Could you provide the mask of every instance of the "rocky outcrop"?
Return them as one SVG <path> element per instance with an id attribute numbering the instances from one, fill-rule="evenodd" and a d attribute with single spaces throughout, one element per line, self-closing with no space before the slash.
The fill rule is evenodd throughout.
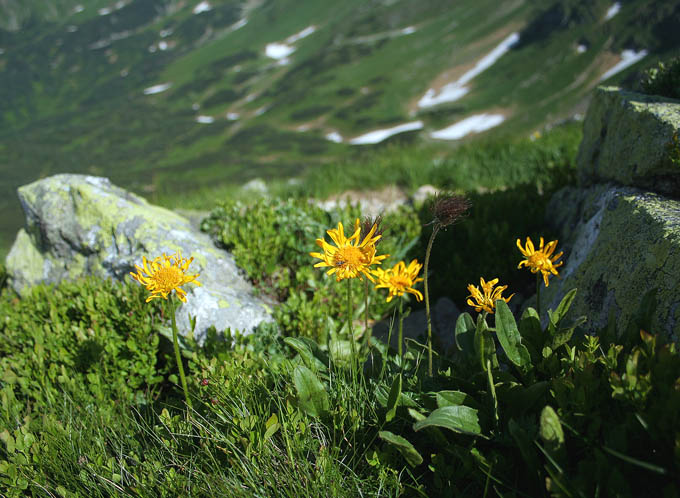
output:
<path id="1" fill-rule="evenodd" d="M 629 93 L 612 88 L 599 88 L 596 93 L 584 123 L 584 137 L 579 151 L 577 163 L 580 185 L 561 190 L 552 198 L 546 216 L 560 233 L 560 248 L 566 251 L 565 265 L 560 270 L 560 278 L 552 278 L 549 288 L 541 295 L 542 307 L 555 309 L 562 297 L 572 288 L 579 289 L 571 313 L 588 316 L 587 328 L 594 333 L 614 318 L 618 331 L 627 328 L 633 321 L 643 295 L 656 288 L 657 309 L 652 318 L 651 332 L 662 333 L 676 341 L 680 335 L 680 296 L 678 282 L 680 266 L 680 166 L 669 159 L 669 144 L 680 126 L 680 102 Z"/>
<path id="2" fill-rule="evenodd" d="M 185 257 L 195 257 L 190 271 L 200 274 L 201 287 L 187 285 L 188 299 L 178 310 L 178 326 L 182 334 L 190 332 L 190 317 L 196 317 L 195 337 L 200 342 L 204 339 L 208 328 L 213 325 L 219 332 L 228 328 L 248 334 L 261 322 L 271 320 L 267 304 L 253 295 L 253 289 L 240 273 L 230 254 L 215 247 L 208 235 L 202 233 L 184 217 L 163 208 L 149 204 L 146 200 L 113 185 L 106 178 L 65 174 L 47 178 L 19 188 L 18 195 L 26 216 L 26 229 L 20 230 L 6 260 L 9 282 L 18 293 L 24 294 L 36 283 L 53 283 L 89 275 L 125 280 L 135 264 L 141 264 L 142 256 L 149 258 L 181 250 Z"/>
<path id="3" fill-rule="evenodd" d="M 624 185 L 637 187 L 675 197 L 680 197 L 680 165 L 671 161 L 668 151 L 674 132 L 680 128 L 680 101 L 624 91 L 614 87 L 601 87 L 596 90 L 589 107 L 583 130 L 583 137 L 577 160 L 580 182 L 585 185 L 610 181 Z"/>

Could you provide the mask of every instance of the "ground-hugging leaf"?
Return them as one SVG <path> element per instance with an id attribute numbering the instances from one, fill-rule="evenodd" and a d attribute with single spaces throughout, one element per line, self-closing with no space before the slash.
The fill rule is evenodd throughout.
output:
<path id="1" fill-rule="evenodd" d="M 409 441 L 402 437 L 394 434 L 388 431 L 379 431 L 379 437 L 398 450 L 406 460 L 408 464 L 414 467 L 419 465 L 424 461 L 421 455 Z"/>
<path id="2" fill-rule="evenodd" d="M 565 316 L 570 308 L 572 304 L 577 292 L 576 287 L 567 293 L 561 301 L 555 311 L 549 310 L 548 312 L 553 331 L 558 327 L 561 321 Z"/>
<path id="3" fill-rule="evenodd" d="M 402 389 L 402 378 L 401 373 L 394 378 L 389 395 L 388 400 L 387 406 L 388 410 L 386 416 L 386 422 L 390 422 L 396 414 L 397 407 L 399 403 L 400 398 Z"/>
<path id="4" fill-rule="evenodd" d="M 436 393 L 436 398 L 438 409 L 446 406 L 456 406 L 464 404 L 469 397 L 467 394 L 461 391 L 441 391 Z"/>
<path id="5" fill-rule="evenodd" d="M 416 432 L 424 428 L 433 426 L 446 428 L 459 433 L 471 435 L 481 435 L 481 429 L 477 414 L 477 410 L 463 405 L 457 406 L 448 406 L 436 409 L 424 420 L 415 423 L 413 427 Z"/>
<path id="6" fill-rule="evenodd" d="M 293 380 L 298 394 L 299 406 L 304 412 L 313 417 L 317 417 L 322 415 L 328 411 L 329 407 L 329 400 L 324 386 L 310 369 L 302 365 L 298 365 L 294 370 L 293 375 Z"/>
<path id="7" fill-rule="evenodd" d="M 504 350 L 509 360 L 514 364 L 520 367 L 528 367 L 531 363 L 531 359 L 528 351 L 525 346 L 521 343 L 521 337 L 515 319 L 506 302 L 502 300 L 496 300 L 496 333 L 500 343 Z"/>
<path id="8" fill-rule="evenodd" d="M 455 327 L 455 341 L 458 349 L 470 357 L 474 357 L 474 344 L 475 324 L 471 316 L 466 312 L 459 314 Z"/>
<path id="9" fill-rule="evenodd" d="M 302 338 L 287 337 L 284 338 L 284 342 L 298 352 L 301 358 L 307 367 L 315 371 L 324 371 L 328 368 L 315 356 L 309 343 Z"/>

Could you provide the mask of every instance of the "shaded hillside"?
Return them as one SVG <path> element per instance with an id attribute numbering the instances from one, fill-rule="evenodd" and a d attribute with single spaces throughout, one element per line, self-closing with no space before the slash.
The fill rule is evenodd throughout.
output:
<path id="1" fill-rule="evenodd" d="M 525 134 L 582 111 L 589 91 L 610 71 L 607 82 L 618 82 L 642 66 L 677 50 L 679 43 L 671 20 L 678 17 L 679 1 L 630 1 L 626 2 L 559 0 L 536 5 L 525 1 L 465 0 L 454 4 L 440 0 L 404 0 L 368 3 L 356 0 L 338 3 L 310 1 L 184 1 L 156 0 L 23 2 L 0 0 L 0 18 L 13 21 L 0 24 L 0 189 L 5 216 L 0 231 L 7 240 L 22 222 L 12 190 L 39 177 L 63 171 L 98 174 L 143 193 L 187 191 L 223 183 L 241 183 L 257 176 L 284 178 L 297 175 L 305 168 L 358 152 L 380 139 L 425 141 L 444 149 L 478 133 Z"/>

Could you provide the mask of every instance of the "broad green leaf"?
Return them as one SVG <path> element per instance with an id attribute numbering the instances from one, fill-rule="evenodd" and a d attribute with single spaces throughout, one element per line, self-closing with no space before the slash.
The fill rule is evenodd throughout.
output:
<path id="1" fill-rule="evenodd" d="M 475 349 L 474 346 L 475 324 L 471 316 L 466 312 L 459 314 L 455 327 L 455 341 L 458 349 L 470 357 L 473 357 Z"/>
<path id="2" fill-rule="evenodd" d="M 298 395 L 299 405 L 302 410 L 312 417 L 317 417 L 328 411 L 329 407 L 329 400 L 324 386 L 310 369 L 302 365 L 298 365 L 293 372 L 293 379 Z"/>
<path id="3" fill-rule="evenodd" d="M 546 405 L 541 412 L 540 421 L 540 427 L 539 434 L 549 448 L 554 449 L 559 447 L 564 444 L 564 433 L 558 416 L 554 409 L 548 405 Z"/>
<path id="4" fill-rule="evenodd" d="M 270 438 L 280 428 L 280 424 L 279 424 L 277 415 L 274 412 L 265 423 L 266 430 L 263 439 L 266 440 Z"/>
<path id="5" fill-rule="evenodd" d="M 406 460 L 408 464 L 414 467 L 419 465 L 424 461 L 421 455 L 409 441 L 402 437 L 394 434 L 388 431 L 379 431 L 379 437 L 398 450 Z"/>
<path id="6" fill-rule="evenodd" d="M 525 346 L 521 344 L 521 337 L 514 317 L 507 304 L 504 300 L 496 300 L 496 333 L 500 343 L 510 361 L 520 367 L 526 367 L 530 366 L 531 360 L 529 353 Z"/>
<path id="7" fill-rule="evenodd" d="M 556 310 L 552 314 L 549 310 L 550 321 L 557 327 L 565 316 L 570 308 L 572 304 L 577 292 L 576 287 L 567 293 L 561 301 Z"/>
<path id="8" fill-rule="evenodd" d="M 324 371 L 328 368 L 315 356 L 309 343 L 302 338 L 287 337 L 284 338 L 284 342 L 296 351 L 300 356 L 306 366 L 314 371 Z"/>
<path id="9" fill-rule="evenodd" d="M 457 406 L 448 406 L 436 409 L 424 420 L 415 423 L 413 427 L 416 432 L 424 428 L 433 426 L 446 428 L 459 433 L 471 435 L 481 435 L 481 429 L 477 414 L 477 410 L 463 405 Z"/>
<path id="10" fill-rule="evenodd" d="M 470 399 L 466 393 L 459 391 L 441 391 L 436 393 L 436 398 L 438 409 L 447 406 L 456 406 L 464 404 L 466 400 Z"/>
<path id="11" fill-rule="evenodd" d="M 395 416 L 402 389 L 402 378 L 401 373 L 394 378 L 389 395 L 387 405 L 388 410 L 386 416 L 386 422 L 390 422 Z"/>

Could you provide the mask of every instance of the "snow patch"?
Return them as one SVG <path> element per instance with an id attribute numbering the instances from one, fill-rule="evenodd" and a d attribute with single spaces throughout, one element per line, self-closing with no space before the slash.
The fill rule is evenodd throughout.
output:
<path id="1" fill-rule="evenodd" d="M 618 63 L 603 74 L 599 81 L 605 80 L 631 66 L 639 61 L 648 55 L 648 50 L 642 50 L 638 52 L 633 50 L 623 50 L 620 62 Z"/>
<path id="2" fill-rule="evenodd" d="M 587 46 L 583 44 L 579 44 L 577 47 L 577 53 L 582 53 L 586 52 L 588 48 Z"/>
<path id="3" fill-rule="evenodd" d="M 374 144 L 381 142 L 390 137 L 403 132 L 418 130 L 423 128 L 423 122 L 419 120 L 414 122 L 407 123 L 390 128 L 375 130 L 351 139 L 349 143 L 355 145 Z"/>
<path id="4" fill-rule="evenodd" d="M 605 16 L 605 21 L 609 20 L 618 14 L 621 8 L 621 4 L 620 2 L 616 2 L 609 8 Z"/>
<path id="5" fill-rule="evenodd" d="M 409 26 L 400 30 L 400 34 L 405 35 L 407 35 L 412 34 L 416 32 L 416 28 L 413 26 Z"/>
<path id="6" fill-rule="evenodd" d="M 279 60 L 284 59 L 290 55 L 295 51 L 295 48 L 285 44 L 279 43 L 270 43 L 266 45 L 265 52 L 266 56 L 274 59 Z"/>
<path id="7" fill-rule="evenodd" d="M 0 49 L 0 55 L 4 54 L 5 53 L 5 49 L 1 48 Z"/>
<path id="8" fill-rule="evenodd" d="M 98 11 L 98 15 L 103 16 L 105 16 L 111 13 L 113 11 L 109 8 L 100 8 Z"/>
<path id="9" fill-rule="evenodd" d="M 459 99 L 470 91 L 465 85 L 475 77 L 490 67 L 515 44 L 519 41 L 519 33 L 513 33 L 507 37 L 489 53 L 477 62 L 475 66 L 456 81 L 445 85 L 437 92 L 433 89 L 428 89 L 424 96 L 418 102 L 418 107 L 423 108 L 431 107 L 446 102 L 452 102 Z"/>
<path id="10" fill-rule="evenodd" d="M 78 28 L 77 27 L 76 25 L 71 25 L 67 26 L 67 32 L 72 33 L 76 32 Z"/>
<path id="11" fill-rule="evenodd" d="M 226 114 L 226 118 L 231 121 L 235 121 L 239 119 L 240 115 L 238 113 L 232 112 L 230 112 Z"/>
<path id="12" fill-rule="evenodd" d="M 268 107 L 266 106 L 262 106 L 255 111 L 255 116 L 260 116 L 265 113 L 268 109 Z"/>
<path id="13" fill-rule="evenodd" d="M 341 143 L 343 142 L 343 138 L 336 130 L 325 135 L 325 138 L 330 141 L 336 143 Z"/>
<path id="14" fill-rule="evenodd" d="M 316 31 L 316 26 L 311 25 L 297 33 L 288 37 L 285 41 L 286 43 L 291 44 L 295 43 L 300 40 L 312 34 Z"/>
<path id="15" fill-rule="evenodd" d="M 168 43 L 165 41 L 160 41 L 158 44 L 158 46 L 159 50 L 164 51 L 166 51 L 169 47 Z"/>
<path id="16" fill-rule="evenodd" d="M 499 114 L 485 114 L 473 115 L 446 128 L 430 133 L 431 138 L 446 140 L 457 140 L 471 133 L 478 133 L 499 125 L 505 120 L 504 116 Z"/>
<path id="17" fill-rule="evenodd" d="M 173 30 L 171 29 L 164 29 L 159 32 L 159 36 L 162 38 L 165 38 L 169 36 L 173 33 Z"/>
<path id="18" fill-rule="evenodd" d="M 204 0 L 195 6 L 193 10 L 192 9 L 193 14 L 198 14 L 212 10 L 212 6 L 211 5 L 208 1 Z"/>
<path id="19" fill-rule="evenodd" d="M 83 11 L 85 9 L 84 6 L 79 4 L 80 5 L 76 5 L 73 9 L 74 14 L 75 13 L 79 13 Z"/>
<path id="20" fill-rule="evenodd" d="M 198 111 L 200 108 L 201 107 L 199 103 L 193 103 L 191 107 L 193 111 Z"/>
<path id="21" fill-rule="evenodd" d="M 280 65 L 284 65 L 290 63 L 287 59 L 296 49 L 290 45 L 310 35 L 316 31 L 316 27 L 312 25 L 286 38 L 283 43 L 279 42 L 268 43 L 265 48 L 265 52 L 266 56 L 280 61 Z"/>
<path id="22" fill-rule="evenodd" d="M 169 83 L 165 83 L 157 85 L 152 86 L 145 89 L 144 89 L 143 93 L 146 95 L 158 94 L 167 90 L 172 86 L 172 82 L 167 82 Z"/>
<path id="23" fill-rule="evenodd" d="M 214 123 L 215 119 L 214 117 L 205 115 L 200 115 L 195 118 L 196 123 L 206 124 L 210 124 Z"/>

